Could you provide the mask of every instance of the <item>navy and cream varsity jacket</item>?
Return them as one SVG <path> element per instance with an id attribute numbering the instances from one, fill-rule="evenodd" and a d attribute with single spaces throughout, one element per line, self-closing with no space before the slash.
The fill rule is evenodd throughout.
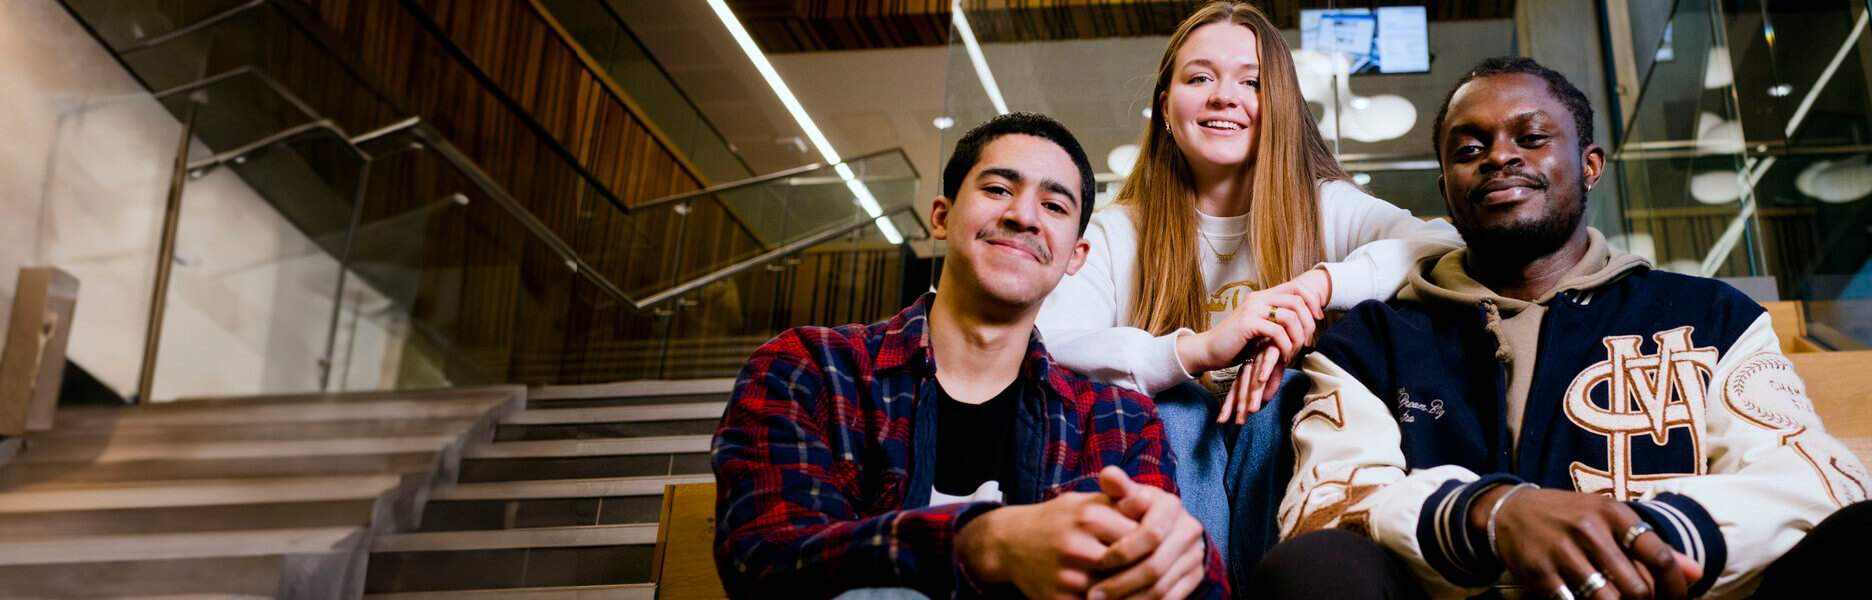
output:
<path id="1" fill-rule="evenodd" d="M 1297 465 L 1279 513 L 1282 538 L 1333 526 L 1361 532 L 1411 562 L 1433 597 L 1460 597 L 1478 593 L 1504 575 L 1484 536 L 1465 527 L 1470 501 L 1488 485 L 1525 480 L 1547 488 L 1602 494 L 1625 500 L 1675 548 L 1703 564 L 1705 576 L 1692 590 L 1720 598 L 1752 592 L 1761 571 L 1838 507 L 1867 498 L 1872 478 L 1849 450 L 1825 432 L 1775 335 L 1763 307 L 1719 281 L 1650 270 L 1642 261 L 1625 257 L 1608 265 L 1620 270 L 1581 289 L 1564 289 L 1542 303 L 1537 352 L 1528 386 L 1518 440 L 1505 427 L 1509 371 L 1496 308 L 1487 299 L 1472 304 L 1409 299 L 1361 303 L 1328 332 L 1302 366 L 1313 387 L 1292 421 Z M 1406 285 L 1425 285 L 1434 257 Z"/>

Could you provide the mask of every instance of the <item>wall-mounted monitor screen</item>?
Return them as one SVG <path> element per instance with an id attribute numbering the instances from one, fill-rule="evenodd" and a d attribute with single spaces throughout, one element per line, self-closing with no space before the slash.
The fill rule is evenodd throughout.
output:
<path id="1" fill-rule="evenodd" d="M 1422 6 L 1397 6 L 1372 9 L 1302 9 L 1300 24 L 1302 49 L 1333 53 L 1344 53 L 1350 60 L 1350 73 L 1424 73 L 1429 71 L 1430 63 L 1426 9 Z"/>

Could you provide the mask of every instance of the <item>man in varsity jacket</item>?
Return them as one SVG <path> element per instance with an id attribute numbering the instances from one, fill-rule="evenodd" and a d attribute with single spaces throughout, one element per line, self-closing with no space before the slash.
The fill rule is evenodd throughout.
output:
<path id="1" fill-rule="evenodd" d="M 733 597 L 828 598 L 855 591 L 869 598 L 994 596 L 1144 598 L 1223 597 L 1227 591 L 1220 555 L 1176 495 L 1173 460 L 1152 403 L 1140 394 L 1090 381 L 1056 364 L 1033 325 L 1042 301 L 1065 274 L 1082 265 L 1089 247 L 1082 236 L 1094 205 L 1090 161 L 1066 128 L 1044 116 L 1016 113 L 992 119 L 962 136 L 942 175 L 943 195 L 935 199 L 929 218 L 934 234 L 950 244 L 939 287 L 883 323 L 789 329 L 756 351 L 736 381 L 734 395 L 713 440 L 712 457 L 718 485 L 716 563 L 727 592 Z"/>
<path id="2" fill-rule="evenodd" d="M 1252 587 L 1291 597 L 1313 594 L 1466 597 L 1492 591 L 1525 598 L 1722 597 L 1805 595 L 1826 581 L 1861 581 L 1872 558 L 1867 469 L 1823 428 L 1760 306 L 1722 282 L 1652 270 L 1644 260 L 1609 247 L 1600 233 L 1582 224 L 1587 192 L 1603 173 L 1604 151 L 1592 143 L 1592 109 L 1583 95 L 1559 74 L 1522 57 L 1485 60 L 1460 81 L 1435 119 L 1435 139 L 1446 206 L 1468 247 L 1423 262 L 1394 301 L 1358 305 L 1301 365 L 1313 386 L 1292 420 L 1296 469 L 1279 512 L 1283 541 L 1260 567 Z M 1358 575 L 1312 565 L 1360 558 L 1375 566 Z"/>

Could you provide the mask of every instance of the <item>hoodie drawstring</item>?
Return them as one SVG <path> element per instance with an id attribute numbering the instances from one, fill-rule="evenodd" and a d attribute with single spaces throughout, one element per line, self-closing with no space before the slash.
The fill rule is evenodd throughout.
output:
<path id="1" fill-rule="evenodd" d="M 1498 346 L 1494 356 L 1497 361 L 1505 365 L 1512 362 L 1513 354 L 1502 326 L 1503 320 L 1496 303 L 1493 299 L 1485 298 L 1480 301 L 1486 313 L 1486 322 L 1485 327 L 1496 339 Z"/>

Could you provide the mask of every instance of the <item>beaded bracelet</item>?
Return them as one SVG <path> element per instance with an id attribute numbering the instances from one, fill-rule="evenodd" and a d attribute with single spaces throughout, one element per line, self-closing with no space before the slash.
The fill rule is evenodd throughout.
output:
<path id="1" fill-rule="evenodd" d="M 1511 497 L 1525 488 L 1538 486 L 1532 483 L 1520 483 L 1513 487 L 1496 500 L 1489 512 L 1486 524 L 1486 531 L 1489 548 L 1498 559 L 1500 555 L 1497 548 L 1496 535 L 1496 518 L 1500 510 Z"/>

